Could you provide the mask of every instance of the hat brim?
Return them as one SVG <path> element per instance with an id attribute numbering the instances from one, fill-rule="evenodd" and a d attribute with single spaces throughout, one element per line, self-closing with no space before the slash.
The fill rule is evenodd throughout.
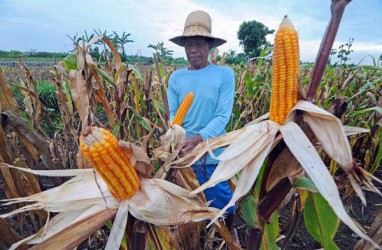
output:
<path id="1" fill-rule="evenodd" d="M 220 38 L 212 37 L 214 36 L 196 35 L 186 35 L 188 36 L 180 35 L 182 36 L 177 36 L 173 38 L 172 38 L 168 40 L 182 47 L 186 46 L 185 45 L 185 38 L 190 37 L 202 37 L 210 39 L 212 42 L 212 47 L 217 47 L 227 42 L 226 40 Z"/>

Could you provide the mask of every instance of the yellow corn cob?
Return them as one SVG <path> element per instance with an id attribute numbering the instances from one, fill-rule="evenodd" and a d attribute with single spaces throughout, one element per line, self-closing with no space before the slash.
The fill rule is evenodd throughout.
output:
<path id="1" fill-rule="evenodd" d="M 96 171 L 102 178 L 104 180 L 113 196 L 120 199 L 129 199 L 136 193 L 139 188 L 139 180 L 136 171 L 132 165 L 130 160 L 130 156 L 119 146 L 116 138 L 108 131 L 102 128 L 94 127 L 88 127 L 80 137 L 80 149 L 86 160 L 89 161 Z"/>
<path id="2" fill-rule="evenodd" d="M 188 93 L 186 96 L 179 107 L 173 120 L 172 124 L 175 125 L 175 124 L 181 126 L 182 126 L 183 122 L 184 119 L 189 108 L 190 107 L 193 100 L 194 96 L 193 92 Z"/>
<path id="3" fill-rule="evenodd" d="M 281 24 L 280 25 L 275 37 L 272 65 L 272 85 L 270 109 L 270 120 L 283 124 L 288 113 L 297 102 L 297 86 L 299 70 L 299 56 L 298 35 L 289 19 L 285 16 Z"/>

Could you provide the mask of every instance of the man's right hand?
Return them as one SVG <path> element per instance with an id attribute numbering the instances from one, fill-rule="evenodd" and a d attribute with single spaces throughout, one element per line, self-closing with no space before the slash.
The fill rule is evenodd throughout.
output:
<path id="1" fill-rule="evenodd" d="M 180 153 L 179 151 L 180 156 L 184 156 L 185 155 L 193 149 L 201 142 L 203 141 L 202 137 L 199 135 L 195 135 L 195 136 L 190 138 L 186 138 L 186 139 L 180 146 Z"/>

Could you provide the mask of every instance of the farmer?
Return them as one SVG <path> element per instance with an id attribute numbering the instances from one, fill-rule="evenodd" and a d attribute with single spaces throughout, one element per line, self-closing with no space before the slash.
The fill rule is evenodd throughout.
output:
<path id="1" fill-rule="evenodd" d="M 235 84 L 235 79 L 233 70 L 226 66 L 220 66 L 212 64 L 208 61 L 209 52 L 213 48 L 223 44 L 227 41 L 216 37 L 211 34 L 211 19 L 208 13 L 198 10 L 190 13 L 186 18 L 183 34 L 170 39 L 174 43 L 185 48 L 185 52 L 189 63 L 189 67 L 177 70 L 171 74 L 169 81 L 168 94 L 168 100 L 170 112 L 170 118 L 172 121 L 180 104 L 189 92 L 194 92 L 194 99 L 190 108 L 183 122 L 183 127 L 186 131 L 187 137 L 180 150 L 181 155 L 187 154 L 199 143 L 210 138 L 216 137 L 226 134 L 225 128 L 229 120 L 233 107 Z M 207 201 L 212 201 L 211 206 L 221 209 L 228 203 L 232 196 L 232 191 L 227 182 L 222 182 L 204 191 Z M 192 168 L 196 175 L 200 185 L 204 183 L 208 180 L 219 162 L 212 158 L 207 154 L 195 163 Z M 236 231 L 233 226 L 234 211 L 234 207 L 227 209 L 226 223 L 231 232 L 237 238 Z M 223 149 L 218 149 L 213 152 L 216 156 L 220 154 Z"/>

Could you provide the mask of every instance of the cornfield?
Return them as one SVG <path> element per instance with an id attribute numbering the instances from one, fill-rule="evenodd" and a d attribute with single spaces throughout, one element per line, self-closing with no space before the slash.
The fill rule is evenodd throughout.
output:
<path id="1" fill-rule="evenodd" d="M 32 170 L 85 170 L 90 167 L 80 149 L 80 137 L 89 126 L 100 127 L 111 132 L 116 138 L 135 145 L 131 150 L 147 155 L 146 165 L 152 165 L 153 169 L 144 173 L 145 177 L 164 179 L 189 191 L 195 190 L 199 186 L 192 172 L 187 168 L 171 168 L 172 162 L 176 156 L 172 155 L 164 161 L 155 156 L 155 149 L 162 147 L 161 136 L 172 128 L 167 107 L 167 81 L 175 68 L 155 59 L 155 65 L 131 65 L 122 63 L 117 51 L 107 38 L 102 38 L 114 56 L 101 65 L 95 62 L 88 53 L 89 46 L 77 46 L 75 56 L 48 67 L 28 67 L 21 59 L 17 67 L 2 67 L 0 73 L 0 126 L 1 198 L 13 199 L 33 195 L 60 186 L 70 179 L 66 176 L 47 177 L 34 175 Z M 250 192 L 237 201 L 236 224 L 239 234 L 240 244 L 243 249 L 252 249 L 251 239 L 256 240 L 260 249 L 294 248 L 302 242 L 297 240 L 308 231 L 310 239 L 305 248 L 352 248 L 357 244 L 358 249 L 362 249 L 363 240 L 344 241 L 340 238 L 349 233 L 308 178 L 298 176 L 284 195 L 285 183 L 290 181 L 286 175 L 266 167 L 281 161 L 277 156 L 283 154 L 285 163 L 294 157 L 285 151 L 285 142 L 271 150 L 268 161 L 263 164 L 258 177 Z M 366 133 L 348 133 L 354 165 L 381 179 L 382 142 L 382 68 L 377 65 L 371 66 L 326 65 L 322 79 L 312 99 L 314 104 L 338 117 L 343 125 L 368 129 Z M 181 225 L 154 225 L 129 213 L 126 223 L 121 248 L 126 249 L 158 249 L 238 249 L 223 224 L 206 227 L 206 221 L 189 221 Z M 231 119 L 227 127 L 229 134 L 244 128 L 255 120 L 260 119 L 271 110 L 272 61 L 263 57 L 250 63 L 230 66 L 236 71 L 236 93 Z M 114 220 L 115 210 L 99 214 L 92 224 L 87 218 L 75 223 L 64 231 L 34 247 L 51 249 L 60 246 L 57 242 L 70 241 L 68 247 L 83 249 L 104 249 Z M 23 212 L 7 219 L 0 218 L 0 247 L 8 248 L 14 243 L 36 233 L 45 226 L 48 219 L 56 215 L 37 206 L 36 210 Z M 317 150 L 335 181 L 343 201 L 353 218 L 360 214 L 352 211 L 356 194 L 347 174 L 317 140 L 313 140 Z M 382 225 L 381 210 L 371 201 L 373 219 L 355 218 L 366 230 L 368 234 L 377 244 L 381 244 L 380 232 Z M 300 95 L 308 93 L 314 68 L 314 64 L 301 64 L 298 78 Z M 0 206 L 1 215 L 24 206 L 25 202 Z M 231 179 L 232 189 L 236 186 L 240 177 L 240 172 Z M 327 221 L 322 221 L 319 211 L 326 211 Z M 213 63 L 224 64 L 224 57 L 219 61 L 212 59 Z M 202 193 L 197 193 L 198 199 L 205 202 Z M 27 245 L 21 245 L 18 249 L 26 249 Z M 372 190 L 367 184 L 363 189 Z M 30 173 L 19 169 L 31 169 Z M 8 164 L 18 168 L 7 168 Z M 144 161 L 137 157 L 137 162 Z"/>

